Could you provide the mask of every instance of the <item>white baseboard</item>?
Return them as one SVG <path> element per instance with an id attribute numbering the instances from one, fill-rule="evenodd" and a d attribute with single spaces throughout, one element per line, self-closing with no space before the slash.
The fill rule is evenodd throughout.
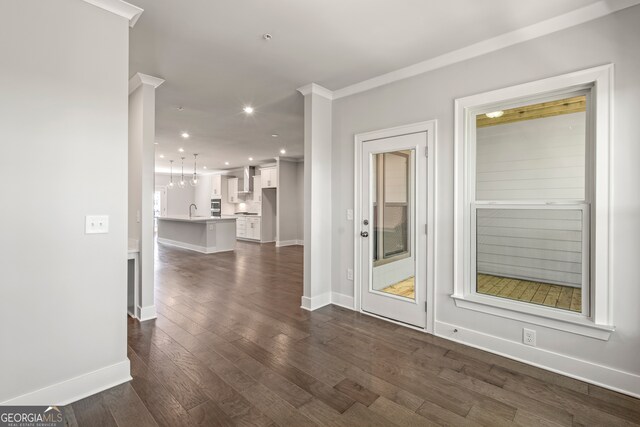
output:
<path id="1" fill-rule="evenodd" d="M 155 305 L 152 305 L 148 306 L 143 306 L 145 307 L 138 306 L 137 309 L 137 316 L 138 320 L 143 321 L 151 320 L 157 318 L 157 314 Z"/>
<path id="2" fill-rule="evenodd" d="M 640 375 L 633 374 L 590 362 L 536 347 L 526 346 L 520 343 L 442 322 L 435 321 L 434 335 L 466 345 L 493 353 L 547 370 L 635 397 L 640 398 Z"/>
<path id="3" fill-rule="evenodd" d="M 331 303 L 348 309 L 354 310 L 354 297 L 334 292 L 331 292 Z"/>
<path id="4" fill-rule="evenodd" d="M 128 358 L 118 363 L 97 370 L 32 392 L 21 395 L 0 403 L 0 405 L 20 406 L 25 405 L 32 405 L 45 406 L 56 405 L 63 406 L 131 380 L 130 371 L 130 363 Z"/>
<path id="5" fill-rule="evenodd" d="M 303 296 L 301 299 L 301 308 L 307 310 L 312 311 L 327 305 L 331 304 L 331 294 L 332 293 L 328 292 L 311 298 Z"/>
<path id="6" fill-rule="evenodd" d="M 334 292 L 330 292 L 311 298 L 302 296 L 301 308 L 312 311 L 327 305 L 333 304 L 353 310 L 354 308 L 354 298 L 350 296 Z"/>
<path id="7" fill-rule="evenodd" d="M 214 247 L 208 247 L 186 243 L 169 239 L 157 237 L 157 242 L 163 244 L 167 245 L 195 251 L 201 253 L 206 254 L 210 254 L 222 252 L 226 252 L 234 250 L 233 248 L 229 249 L 219 250 Z"/>
<path id="8" fill-rule="evenodd" d="M 285 241 L 277 241 L 275 246 L 278 247 L 288 246 L 297 245 L 303 245 L 303 241 L 301 240 L 287 240 Z"/>

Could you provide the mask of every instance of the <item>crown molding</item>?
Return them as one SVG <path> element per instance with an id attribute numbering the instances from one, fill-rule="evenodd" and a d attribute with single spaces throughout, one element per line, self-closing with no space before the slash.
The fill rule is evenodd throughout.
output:
<path id="1" fill-rule="evenodd" d="M 640 4 L 640 0 L 623 0 L 612 2 L 605 0 L 601 0 L 595 3 L 555 17 L 482 41 L 406 67 L 359 82 L 331 92 L 333 100 L 349 96 L 444 67 L 505 48 L 594 20 L 624 9 Z"/>
<path id="2" fill-rule="evenodd" d="M 160 78 L 140 73 L 136 73 L 129 81 L 129 94 L 130 94 L 142 85 L 148 85 L 153 86 L 154 89 L 161 85 L 165 80 Z"/>
<path id="3" fill-rule="evenodd" d="M 100 8 L 122 17 L 129 21 L 129 27 L 133 27 L 143 12 L 143 9 L 121 0 L 83 0 L 86 2 Z"/>
<path id="4" fill-rule="evenodd" d="M 297 89 L 304 97 L 311 93 L 321 96 L 330 100 L 334 100 L 334 93 L 330 90 L 326 88 L 315 83 L 311 83 L 301 87 Z"/>

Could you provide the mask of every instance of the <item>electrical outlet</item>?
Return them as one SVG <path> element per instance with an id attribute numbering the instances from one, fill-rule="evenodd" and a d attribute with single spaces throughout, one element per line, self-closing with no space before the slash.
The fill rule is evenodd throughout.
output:
<path id="1" fill-rule="evenodd" d="M 347 268 L 347 276 L 348 280 L 353 280 L 353 269 L 349 268 L 348 270 Z"/>
<path id="2" fill-rule="evenodd" d="M 526 345 L 532 346 L 536 347 L 536 331 L 534 330 L 523 328 L 523 343 Z"/>

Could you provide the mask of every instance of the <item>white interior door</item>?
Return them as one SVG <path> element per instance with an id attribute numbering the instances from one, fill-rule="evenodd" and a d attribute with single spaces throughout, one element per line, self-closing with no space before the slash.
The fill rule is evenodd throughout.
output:
<path id="1" fill-rule="evenodd" d="M 364 311 L 422 328 L 426 327 L 427 241 L 426 230 L 427 218 L 427 132 L 409 134 L 362 142 L 362 199 L 360 226 L 361 262 L 361 307 Z"/>

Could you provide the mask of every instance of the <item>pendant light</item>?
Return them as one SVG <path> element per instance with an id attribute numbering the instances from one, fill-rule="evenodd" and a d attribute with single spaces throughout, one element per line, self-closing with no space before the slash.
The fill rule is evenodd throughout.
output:
<path id="1" fill-rule="evenodd" d="M 172 189 L 175 188 L 174 185 L 173 181 L 172 168 L 174 160 L 170 160 L 170 182 L 168 186 L 168 189 Z"/>
<path id="2" fill-rule="evenodd" d="M 193 176 L 190 181 L 191 186 L 195 187 L 198 183 L 197 172 L 197 158 L 198 154 L 194 154 L 194 167 Z"/>
<path id="3" fill-rule="evenodd" d="M 184 161 L 185 157 L 181 157 L 182 162 L 181 171 L 181 178 L 178 184 L 178 187 L 181 188 L 185 188 L 186 182 L 184 178 Z"/>

